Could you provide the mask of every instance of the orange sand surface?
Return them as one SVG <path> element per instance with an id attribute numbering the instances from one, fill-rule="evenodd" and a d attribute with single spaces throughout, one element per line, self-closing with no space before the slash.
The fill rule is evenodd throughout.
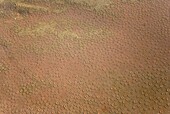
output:
<path id="1" fill-rule="evenodd" d="M 170 114 L 170 22 L 170 1 L 168 0 L 86 0 L 46 0 L 17 0 L 0 0 L 0 114 Z"/>

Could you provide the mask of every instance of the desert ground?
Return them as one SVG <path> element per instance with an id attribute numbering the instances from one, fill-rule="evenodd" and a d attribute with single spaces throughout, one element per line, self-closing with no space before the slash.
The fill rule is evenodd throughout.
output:
<path id="1" fill-rule="evenodd" d="M 170 114 L 170 23 L 170 0 L 0 0 L 0 114 Z"/>

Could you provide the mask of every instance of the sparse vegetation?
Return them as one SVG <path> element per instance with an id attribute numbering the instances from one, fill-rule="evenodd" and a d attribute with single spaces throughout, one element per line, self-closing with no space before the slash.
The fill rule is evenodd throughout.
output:
<path id="1" fill-rule="evenodd" d="M 169 6 L 163 2 L 169 0 L 154 0 L 154 2 L 146 0 L 141 5 L 130 2 L 134 0 L 128 0 L 125 3 L 120 0 L 30 0 L 1 0 L 0 14 L 9 16 L 0 18 L 0 113 L 9 114 L 53 114 L 57 113 L 62 114 L 77 114 L 81 113 L 98 114 L 117 114 L 121 113 L 126 114 L 158 114 L 156 113 L 165 114 L 169 109 L 168 99 L 170 91 L 169 86 L 169 73 L 170 64 L 168 63 L 169 45 L 169 35 L 167 31 L 168 25 L 168 10 Z M 119 14 L 120 18 L 110 17 L 111 13 Z M 109 1 L 114 1 L 114 9 Z"/>
<path id="2" fill-rule="evenodd" d="M 36 92 L 46 88 L 51 88 L 52 86 L 47 80 L 45 81 L 38 80 L 36 79 L 31 79 L 33 80 L 29 83 L 25 84 L 21 86 L 19 92 L 23 95 L 30 95 L 35 93 Z"/>
<path id="3" fill-rule="evenodd" d="M 0 73 L 4 72 L 8 70 L 8 68 L 4 63 L 0 63 Z"/>
<path id="4" fill-rule="evenodd" d="M 9 41 L 8 43 L 5 39 L 5 38 L 0 37 L 0 46 L 4 47 L 2 48 L 7 48 L 11 45 Z"/>
<path id="5" fill-rule="evenodd" d="M 55 22 L 46 22 L 48 23 L 42 22 L 40 22 L 38 23 L 32 27 L 27 27 L 23 28 L 18 26 L 18 27 L 15 28 L 15 32 L 17 32 L 19 36 L 28 36 L 28 35 L 33 37 L 42 36 L 46 35 L 50 33 L 51 34 L 55 34 L 56 36 L 57 32 L 55 28 L 56 24 Z"/>

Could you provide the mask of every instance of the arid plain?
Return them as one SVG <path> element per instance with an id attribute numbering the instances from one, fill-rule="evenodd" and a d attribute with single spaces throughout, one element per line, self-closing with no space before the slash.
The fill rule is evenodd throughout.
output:
<path id="1" fill-rule="evenodd" d="M 0 114 L 170 114 L 170 23 L 170 0 L 0 0 Z"/>

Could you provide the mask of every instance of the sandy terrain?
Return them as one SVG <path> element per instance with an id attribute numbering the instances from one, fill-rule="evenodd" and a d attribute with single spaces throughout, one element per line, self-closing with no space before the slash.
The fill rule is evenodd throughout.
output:
<path id="1" fill-rule="evenodd" d="M 0 0 L 0 92 L 0 114 L 169 114 L 170 112 L 170 45 L 170 4 L 169 0 L 79 0 L 60 0 L 56 1 L 46 0 Z"/>

